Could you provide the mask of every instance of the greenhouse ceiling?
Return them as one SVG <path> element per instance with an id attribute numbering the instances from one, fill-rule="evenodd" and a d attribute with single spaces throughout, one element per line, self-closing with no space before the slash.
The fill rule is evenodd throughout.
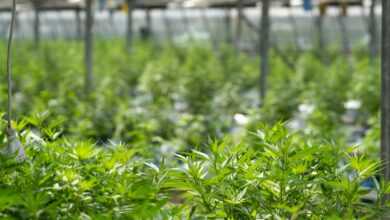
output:
<path id="1" fill-rule="evenodd" d="M 222 8 L 233 7 L 237 7 L 239 2 L 236 0 L 135 0 L 135 8 L 143 9 L 164 8 L 171 8 L 184 7 L 188 8 L 207 7 Z M 26 10 L 31 9 L 35 6 L 43 10 L 68 10 L 84 8 L 85 0 L 17 0 L 19 10 Z M 126 2 L 126 0 L 96 0 L 95 3 L 101 8 L 121 8 Z M 272 2 L 281 5 L 301 5 L 303 0 L 276 0 Z M 341 4 L 345 0 L 313 0 L 313 4 L 318 5 L 316 4 L 322 3 L 330 5 L 336 5 Z M 0 10 L 5 11 L 9 10 L 13 0 L 2 0 L 0 3 Z M 261 1 L 257 0 L 247 0 L 241 2 L 242 6 L 251 7 L 255 6 Z M 366 1 L 362 0 L 347 0 L 348 4 L 353 5 L 361 5 Z"/>

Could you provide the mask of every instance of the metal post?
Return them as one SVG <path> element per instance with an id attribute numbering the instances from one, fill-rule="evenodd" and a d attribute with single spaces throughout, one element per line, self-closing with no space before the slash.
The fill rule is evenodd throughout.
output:
<path id="1" fill-rule="evenodd" d="M 383 174 L 384 180 L 389 181 L 390 179 L 390 27 L 390 1 L 384 0 L 382 2 L 382 65 L 381 63 L 382 70 L 382 74 L 381 103 L 381 157 L 383 168 Z"/>
<path id="2" fill-rule="evenodd" d="M 85 69 L 86 73 L 85 84 L 85 91 L 87 95 L 90 93 L 93 87 L 93 38 L 92 34 L 93 30 L 94 14 L 93 16 L 92 1 L 94 0 L 87 0 L 86 3 L 86 12 L 85 33 Z"/>
<path id="3" fill-rule="evenodd" d="M 261 26 L 259 35 L 260 37 L 260 55 L 261 59 L 260 66 L 260 100 L 262 106 L 263 104 L 264 106 L 267 89 L 267 80 L 269 72 L 269 62 L 270 28 L 270 19 L 269 14 L 270 4 L 270 0 L 262 0 L 261 13 L 262 11 L 261 18 Z"/>

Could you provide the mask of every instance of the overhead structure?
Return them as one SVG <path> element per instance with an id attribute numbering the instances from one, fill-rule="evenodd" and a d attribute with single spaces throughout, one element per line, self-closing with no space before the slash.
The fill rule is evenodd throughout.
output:
<path id="1" fill-rule="evenodd" d="M 356 5 L 354 6 L 359 6 L 363 5 L 363 0 L 317 0 L 317 4 L 326 4 L 330 6 L 339 6 L 343 4 L 346 4 L 350 6 Z"/>
<path id="2" fill-rule="evenodd" d="M 0 11 L 7 11 L 11 12 L 12 8 L 13 1 L 11 0 L 1 0 L 0 3 Z M 16 1 L 17 5 L 17 10 L 20 10 L 21 8 L 25 8 L 27 9 L 31 7 L 31 2 L 30 2 L 26 0 L 18 0 Z"/>
<path id="3" fill-rule="evenodd" d="M 169 4 L 173 2 L 172 0 L 136 0 L 135 5 L 136 8 L 141 9 L 161 9 L 168 8 Z"/>
<path id="4" fill-rule="evenodd" d="M 30 9 L 36 7 L 38 7 L 40 11 L 45 10 L 73 10 L 77 8 L 84 8 L 85 5 L 84 0 L 17 0 L 17 8 L 18 10 L 23 9 Z M 1 0 L 0 3 L 0 11 L 11 11 L 12 5 L 12 0 Z"/>
<path id="5" fill-rule="evenodd" d="M 237 3 L 241 1 L 242 7 L 253 7 L 259 4 L 260 0 L 134 0 L 134 7 L 137 9 L 162 9 L 176 7 L 182 7 L 195 8 L 199 7 L 218 8 L 237 8 Z M 64 10 L 85 9 L 85 4 L 86 0 L 17 0 L 17 5 L 18 9 L 24 8 L 28 9 L 33 7 L 32 3 L 36 2 L 39 6 L 41 10 Z M 313 0 L 312 5 L 319 5 L 325 7 L 341 6 L 345 5 L 350 6 L 362 6 L 364 2 L 363 0 Z M 126 4 L 126 0 L 111 0 L 107 7 L 114 9 L 122 9 L 124 4 Z M 0 0 L 0 11 L 11 11 L 12 0 Z M 292 1 L 288 0 L 273 0 L 272 4 L 291 5 Z M 303 4 L 306 1 L 302 1 Z"/>
<path id="6" fill-rule="evenodd" d="M 39 5 L 39 10 L 43 11 L 54 10 L 71 10 L 80 9 L 85 7 L 85 1 L 81 0 L 37 0 L 41 2 Z"/>
<path id="7" fill-rule="evenodd" d="M 158 9 L 164 9 L 168 8 L 170 4 L 177 2 L 177 0 L 133 0 L 134 8 L 139 9 L 147 10 Z M 114 10 L 122 10 L 124 5 L 128 4 L 127 3 L 127 0 L 120 0 L 116 1 L 112 1 L 108 6 L 109 9 Z"/>
<path id="8" fill-rule="evenodd" d="M 237 6 L 238 1 L 236 0 L 183 0 L 179 3 L 181 3 L 183 7 L 199 7 L 218 8 L 236 8 Z M 256 6 L 259 2 L 258 0 L 243 0 L 239 3 L 241 3 L 242 7 L 252 7 Z"/>

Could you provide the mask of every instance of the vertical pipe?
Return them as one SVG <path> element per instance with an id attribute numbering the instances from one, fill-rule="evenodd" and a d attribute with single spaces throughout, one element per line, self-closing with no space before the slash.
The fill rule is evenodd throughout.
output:
<path id="1" fill-rule="evenodd" d="M 315 21 L 315 25 L 317 32 L 316 30 L 317 36 L 317 48 L 320 54 L 319 55 L 320 59 L 323 61 L 327 62 L 326 49 L 326 40 L 324 30 L 324 20 L 328 6 L 326 2 L 321 2 L 320 0 L 319 7 L 319 14 Z"/>
<path id="2" fill-rule="evenodd" d="M 372 0 L 371 3 L 370 7 L 369 20 L 369 24 L 368 29 L 370 38 L 369 40 L 369 44 L 370 56 L 372 60 L 376 58 L 378 55 L 378 27 L 377 23 L 375 10 L 377 1 L 376 0 Z"/>
<path id="3" fill-rule="evenodd" d="M 289 5 L 288 10 L 288 18 L 291 24 L 293 34 L 294 38 L 294 42 L 296 51 L 299 53 L 301 50 L 300 38 L 298 24 L 297 26 L 297 22 L 293 14 L 293 10 L 291 5 Z"/>
<path id="4" fill-rule="evenodd" d="M 14 29 L 14 34 L 12 34 L 17 36 L 15 37 L 18 37 L 18 33 L 19 33 L 21 37 L 22 35 L 22 31 L 20 31 L 21 29 L 20 27 L 21 23 L 19 19 L 19 11 L 17 11 L 15 12 Z"/>
<path id="5" fill-rule="evenodd" d="M 320 14 L 316 19 L 315 25 L 317 30 L 317 46 L 320 52 L 323 53 L 325 48 L 325 40 L 323 28 L 324 19 L 324 15 Z"/>
<path id="6" fill-rule="evenodd" d="M 6 69 L 7 75 L 8 92 L 7 115 L 7 154 L 12 156 L 17 154 L 16 159 L 21 160 L 25 159 L 26 155 L 23 147 L 18 137 L 16 131 L 12 127 L 12 70 L 12 46 L 14 29 L 16 18 L 16 0 L 12 0 L 12 11 L 11 22 L 8 41 L 7 48 L 7 65 Z"/>
<path id="7" fill-rule="evenodd" d="M 342 47 L 343 52 L 347 57 L 350 56 L 351 50 L 350 44 L 347 27 L 346 22 L 346 16 L 342 14 L 340 15 L 339 15 L 337 19 L 338 19 L 339 27 L 340 27 Z"/>
<path id="8" fill-rule="evenodd" d="M 243 1 L 241 0 L 237 0 L 236 4 L 237 12 L 237 20 L 235 38 L 235 45 L 236 49 L 240 49 L 240 45 L 242 33 L 243 25 L 242 27 L 243 7 Z"/>
<path id="9" fill-rule="evenodd" d="M 225 22 L 224 21 L 225 25 L 225 40 L 228 45 L 230 45 L 232 42 L 232 32 L 231 27 L 232 23 L 231 18 L 231 10 L 228 8 L 226 8 L 225 11 L 225 20 L 224 18 Z"/>
<path id="10" fill-rule="evenodd" d="M 383 169 L 383 174 L 384 180 L 389 181 L 390 179 L 390 27 L 390 1 L 384 0 L 382 2 L 382 62 L 381 66 L 382 70 L 381 77 L 382 81 L 381 96 L 381 157 Z M 387 201 L 389 198 L 387 196 Z"/>
<path id="11" fill-rule="evenodd" d="M 135 1 L 131 0 L 127 0 L 128 11 L 127 20 L 127 29 L 126 46 L 127 50 L 130 52 L 132 48 L 133 30 L 133 9 L 134 7 L 133 2 Z"/>
<path id="12" fill-rule="evenodd" d="M 345 56 L 349 58 L 350 56 L 351 50 L 348 33 L 346 22 L 348 6 L 348 4 L 346 0 L 341 0 L 340 4 L 340 14 L 338 17 L 338 21 L 340 29 L 341 35 L 342 45 L 343 54 L 344 52 Z"/>
<path id="13" fill-rule="evenodd" d="M 147 9 L 146 14 L 146 22 L 149 33 L 150 32 L 152 31 L 152 14 L 151 16 L 152 11 L 149 9 Z"/>
<path id="14" fill-rule="evenodd" d="M 117 33 L 115 21 L 115 15 L 116 9 L 114 8 L 110 8 L 109 11 L 109 24 L 111 28 L 112 36 L 115 36 Z"/>
<path id="15" fill-rule="evenodd" d="M 40 16 L 39 7 L 40 6 L 36 5 L 34 7 L 34 26 L 33 24 L 34 32 L 34 42 L 36 47 L 38 47 L 40 42 Z"/>
<path id="16" fill-rule="evenodd" d="M 93 35 L 92 37 L 94 17 L 93 13 L 92 4 L 93 0 L 86 0 L 86 12 L 85 33 L 85 69 L 86 73 L 85 77 L 85 91 L 87 95 L 90 93 L 93 87 Z"/>
<path id="17" fill-rule="evenodd" d="M 151 37 L 152 33 L 152 22 L 151 13 L 151 9 L 147 8 L 146 10 L 145 8 L 145 16 L 146 26 L 143 31 L 142 35 L 143 39 L 149 39 Z"/>
<path id="18" fill-rule="evenodd" d="M 264 105 L 266 96 L 267 88 L 267 80 L 269 72 L 269 61 L 270 29 L 270 19 L 269 15 L 270 5 L 270 0 L 262 0 L 261 13 L 261 26 L 259 36 L 260 36 L 260 40 L 259 44 L 260 48 L 260 56 L 261 60 L 260 65 L 260 102 L 262 106 Z"/>
<path id="19" fill-rule="evenodd" d="M 12 127 L 12 89 L 13 91 L 12 84 L 12 48 L 14 29 L 16 21 L 16 0 L 13 0 L 12 5 L 12 10 L 11 21 L 8 40 L 7 51 L 7 59 L 6 63 L 7 77 L 8 92 L 7 103 L 7 135 L 8 139 L 7 143 L 8 145 L 8 149 L 11 149 Z"/>
<path id="20" fill-rule="evenodd" d="M 81 17 L 81 12 L 80 14 L 81 9 L 79 8 L 78 7 L 75 11 L 76 25 L 76 38 L 78 39 L 82 39 L 82 27 L 81 22 L 82 24 Z"/>

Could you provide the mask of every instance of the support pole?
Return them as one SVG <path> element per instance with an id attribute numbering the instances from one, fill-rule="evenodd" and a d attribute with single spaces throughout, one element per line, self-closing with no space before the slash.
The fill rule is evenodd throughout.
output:
<path id="1" fill-rule="evenodd" d="M 269 58 L 270 36 L 270 19 L 269 15 L 270 5 L 270 0 L 262 0 L 261 13 L 261 26 L 259 35 L 260 37 L 260 55 L 261 59 L 260 66 L 260 100 L 261 106 L 263 106 L 265 102 L 266 95 L 267 89 L 267 80 L 269 72 Z"/>
<path id="2" fill-rule="evenodd" d="M 232 42 L 232 27 L 231 10 L 228 8 L 226 8 L 225 11 L 225 34 L 226 42 L 229 46 Z"/>
<path id="3" fill-rule="evenodd" d="M 237 21 L 236 25 L 235 40 L 235 46 L 238 51 L 240 48 L 240 44 L 242 35 L 243 27 L 242 23 L 243 17 L 243 1 L 241 0 L 237 0 L 236 4 L 237 12 Z"/>
<path id="4" fill-rule="evenodd" d="M 133 32 L 133 14 L 134 4 L 133 6 L 134 0 L 127 0 L 128 13 L 127 16 L 127 30 L 126 43 L 126 47 L 129 52 L 130 52 L 132 48 Z"/>
<path id="5" fill-rule="evenodd" d="M 12 84 L 12 47 L 14 32 L 14 27 L 15 29 L 17 11 L 16 10 L 16 0 L 13 0 L 12 4 L 11 19 L 9 34 L 7 46 L 7 59 L 6 64 L 7 78 L 7 86 L 8 86 L 7 90 L 8 94 L 7 101 L 7 136 L 8 140 L 7 142 L 8 146 L 8 150 L 11 150 L 12 146 L 11 141 L 13 131 L 12 124 L 12 89 L 13 91 Z"/>
<path id="6" fill-rule="evenodd" d="M 78 40 L 82 39 L 83 32 L 82 30 L 82 26 L 81 22 L 82 24 L 81 15 L 81 9 L 79 8 L 78 7 L 75 11 L 76 27 L 76 37 Z"/>
<path id="7" fill-rule="evenodd" d="M 293 35 L 296 52 L 300 53 L 302 51 L 300 42 L 299 27 L 295 18 L 293 14 L 293 9 L 291 5 L 289 5 L 288 10 L 288 18 L 291 24 Z"/>
<path id="8" fill-rule="evenodd" d="M 7 60 L 6 66 L 8 91 L 7 110 L 7 148 L 6 155 L 11 156 L 17 154 L 17 159 L 22 161 L 26 157 L 24 149 L 18 137 L 17 132 L 13 129 L 12 124 L 12 66 L 12 47 L 14 30 L 16 19 L 16 0 L 12 1 L 11 21 L 8 40 L 7 47 Z"/>
<path id="9" fill-rule="evenodd" d="M 141 35 L 142 39 L 146 40 L 150 38 L 152 34 L 152 22 L 151 13 L 151 9 L 147 8 L 146 10 L 145 8 L 145 19 L 146 25 L 141 30 Z"/>
<path id="10" fill-rule="evenodd" d="M 345 9 L 342 9 L 343 11 L 338 17 L 338 21 L 340 29 L 341 36 L 342 50 L 346 57 L 349 57 L 351 53 L 351 48 L 348 33 L 346 22 L 346 9 L 347 6 L 343 6 L 345 7 Z M 342 3 L 345 4 L 347 3 Z M 345 13 L 344 11 L 345 10 Z"/>
<path id="11" fill-rule="evenodd" d="M 315 24 L 317 31 L 316 30 L 317 36 L 317 46 L 320 52 L 323 53 L 325 49 L 325 40 L 323 27 L 324 25 L 324 15 L 320 14 L 316 19 Z"/>
<path id="12" fill-rule="evenodd" d="M 34 42 L 36 47 L 38 47 L 40 42 L 40 13 L 39 8 L 36 4 L 34 7 L 34 26 L 33 24 L 34 32 Z"/>
<path id="13" fill-rule="evenodd" d="M 85 89 L 86 95 L 89 95 L 93 87 L 93 35 L 93 23 L 94 17 L 93 13 L 92 4 L 93 0 L 86 0 L 86 12 L 85 33 L 85 69 L 86 73 L 85 77 Z"/>
<path id="14" fill-rule="evenodd" d="M 368 29 L 370 38 L 369 41 L 369 46 L 370 56 L 373 61 L 378 55 L 378 50 L 379 52 L 378 45 L 379 47 L 378 40 L 378 25 L 377 23 L 375 9 L 377 4 L 377 0 L 373 0 L 371 1 L 369 17 L 369 22 Z"/>
<path id="15" fill-rule="evenodd" d="M 381 66 L 382 70 L 381 82 L 382 80 L 381 97 L 381 157 L 383 169 L 383 176 L 384 180 L 389 181 L 390 179 L 390 27 L 390 1 L 386 0 L 382 0 L 382 62 Z M 387 200 L 389 200 L 389 196 L 387 196 Z"/>

